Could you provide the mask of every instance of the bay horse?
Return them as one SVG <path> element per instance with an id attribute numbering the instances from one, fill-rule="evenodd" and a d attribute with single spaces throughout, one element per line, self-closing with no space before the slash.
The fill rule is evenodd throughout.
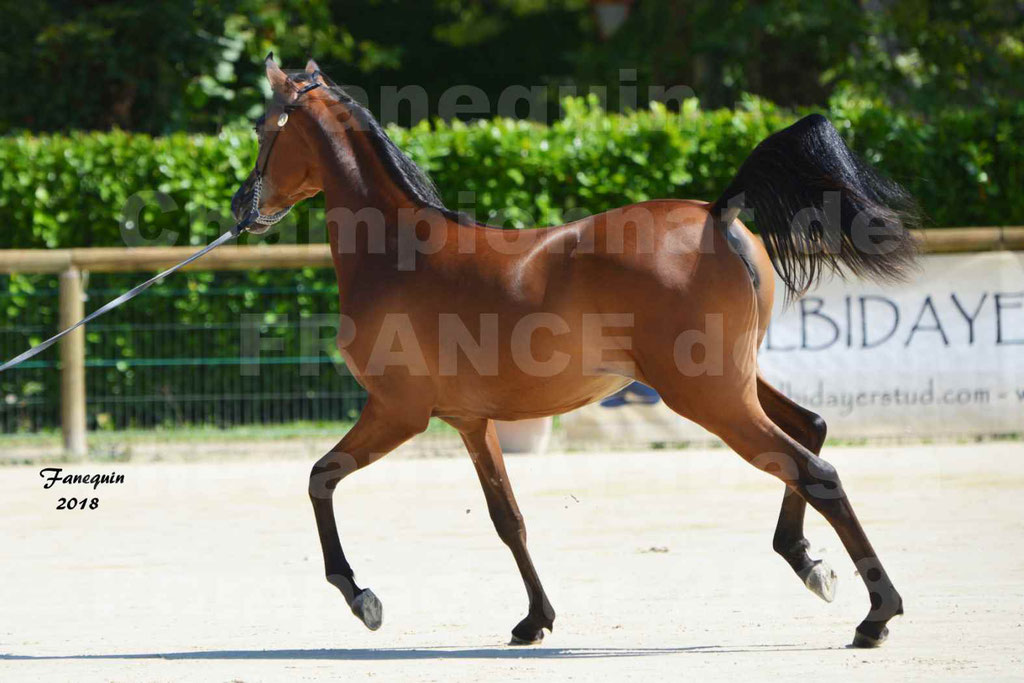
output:
<path id="1" fill-rule="evenodd" d="M 870 613 L 855 629 L 854 646 L 875 647 L 887 637 L 890 618 L 903 613 L 903 603 L 854 513 L 835 468 L 819 456 L 827 431 L 822 418 L 790 400 L 759 376 L 756 355 L 772 314 L 776 269 L 791 298 L 800 295 L 825 272 L 863 274 L 884 280 L 901 279 L 912 264 L 916 249 L 908 230 L 915 219 L 913 199 L 854 155 L 825 118 L 814 114 L 768 137 L 756 147 L 715 202 L 667 199 L 627 206 L 560 226 L 518 230 L 493 229 L 445 207 L 426 174 L 402 153 L 368 111 L 325 77 L 311 60 L 304 71 L 287 74 L 270 57 L 264 66 L 274 95 L 258 125 L 259 151 L 254 169 L 233 197 L 232 210 L 238 220 L 253 219 L 253 232 L 264 232 L 296 203 L 323 191 L 341 313 L 337 343 L 346 364 L 369 397 L 355 425 L 310 471 L 309 491 L 322 548 L 327 580 L 341 592 L 353 613 L 374 631 L 381 625 L 383 607 L 371 590 L 359 587 L 340 542 L 331 498 L 339 482 L 424 430 L 434 416 L 458 430 L 476 469 L 497 534 L 511 550 L 528 594 L 528 614 L 512 629 L 512 644 L 536 643 L 553 627 L 554 613 L 528 551 L 525 527 L 503 461 L 493 421 L 557 415 L 603 398 L 636 379 L 654 388 L 673 411 L 707 428 L 751 464 L 785 482 L 785 492 L 772 545 L 811 591 L 831 602 L 837 576 L 823 561 L 811 559 L 802 526 L 807 503 L 824 516 L 839 536 L 869 592 Z M 737 218 L 742 207 L 754 211 L 763 244 Z"/>

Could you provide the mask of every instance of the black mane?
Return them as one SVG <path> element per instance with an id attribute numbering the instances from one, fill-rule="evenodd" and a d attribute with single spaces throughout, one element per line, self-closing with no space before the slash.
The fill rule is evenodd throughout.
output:
<path id="1" fill-rule="evenodd" d="M 367 134 L 386 169 L 394 181 L 415 200 L 427 208 L 438 211 L 448 218 L 462 224 L 473 225 L 479 224 L 474 218 L 463 212 L 455 211 L 445 206 L 435 184 L 426 172 L 418 166 L 391 140 L 382 126 L 368 110 L 340 87 L 321 74 L 324 84 L 324 89 L 348 109 L 357 122 L 357 129 Z M 308 81 L 309 75 L 299 74 L 292 78 L 297 83 Z"/>

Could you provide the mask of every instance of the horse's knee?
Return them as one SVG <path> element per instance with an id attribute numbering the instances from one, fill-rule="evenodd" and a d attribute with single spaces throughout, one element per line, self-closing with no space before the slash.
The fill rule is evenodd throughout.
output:
<path id="1" fill-rule="evenodd" d="M 313 465 L 309 477 L 308 491 L 311 499 L 329 499 L 338 483 L 342 479 L 358 469 L 358 464 L 353 456 L 347 453 L 332 452 L 324 456 Z"/>

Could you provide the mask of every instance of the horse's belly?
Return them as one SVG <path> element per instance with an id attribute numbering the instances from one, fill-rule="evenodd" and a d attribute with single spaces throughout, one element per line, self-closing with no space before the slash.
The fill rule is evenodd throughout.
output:
<path id="1" fill-rule="evenodd" d="M 621 389 L 634 380 L 618 375 L 599 375 L 566 377 L 559 375 L 550 378 L 532 377 L 525 381 L 504 381 L 500 378 L 490 378 L 492 381 L 464 382 L 460 388 L 452 387 L 451 395 L 442 395 L 434 415 L 457 417 L 482 417 L 505 420 L 513 420 L 547 416 L 565 413 L 603 398 Z"/>

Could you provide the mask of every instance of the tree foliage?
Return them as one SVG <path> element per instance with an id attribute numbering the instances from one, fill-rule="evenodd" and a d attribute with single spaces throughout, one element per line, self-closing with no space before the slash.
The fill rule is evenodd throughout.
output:
<path id="1" fill-rule="evenodd" d="M 181 130 L 211 131 L 257 112 L 266 93 L 260 59 L 273 49 L 286 65 L 299 66 L 311 55 L 339 82 L 358 85 L 368 92 L 373 107 L 382 86 L 420 85 L 435 108 L 442 91 L 464 83 L 481 88 L 492 102 L 510 85 L 555 87 L 566 84 L 607 89 L 616 107 L 623 68 L 636 73 L 623 84 L 639 88 L 638 106 L 647 104 L 647 85 L 687 86 L 708 106 L 731 106 L 747 92 L 790 106 L 824 105 L 837 89 L 851 90 L 928 115 L 947 106 L 985 106 L 1024 95 L 1024 23 L 1017 0 L 761 0 L 755 3 L 714 0 L 638 0 L 625 24 L 608 41 L 599 38 L 590 4 L 584 0 L 229 0 L 92 0 L 41 0 L 6 4 L 0 28 L 0 80 L 6 106 L 0 112 L 0 131 L 22 129 L 42 131 L 121 128 L 158 134 Z"/>

